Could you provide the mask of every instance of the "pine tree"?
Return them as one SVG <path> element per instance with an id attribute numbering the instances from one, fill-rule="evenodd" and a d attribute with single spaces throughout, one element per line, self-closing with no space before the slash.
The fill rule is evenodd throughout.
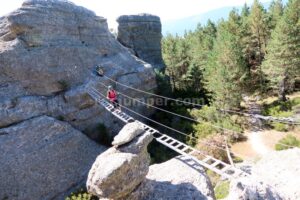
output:
<path id="1" fill-rule="evenodd" d="M 178 49 L 177 48 L 177 39 L 175 39 L 179 37 L 173 37 L 172 35 L 168 34 L 167 36 L 163 38 L 162 43 L 162 53 L 164 61 L 167 67 L 167 73 L 170 78 L 171 83 L 171 87 L 174 89 L 176 86 L 176 75 L 175 77 L 176 68 L 175 68 L 177 63 L 179 62 L 177 56 Z"/>
<path id="2" fill-rule="evenodd" d="M 280 19 L 283 13 L 283 8 L 284 10 L 282 0 L 273 0 L 270 5 L 269 10 L 269 21 L 270 19 L 269 26 L 270 30 L 273 30 L 276 26 L 277 23 Z"/>
<path id="3" fill-rule="evenodd" d="M 216 37 L 217 29 L 215 25 L 212 21 L 209 20 L 205 26 L 203 27 L 199 24 L 195 33 L 193 40 L 191 41 L 192 53 L 193 61 L 194 65 L 197 65 L 201 70 L 207 63 L 209 54 L 213 48 L 213 45 Z"/>
<path id="4" fill-rule="evenodd" d="M 241 37 L 241 17 L 239 15 L 237 10 L 235 9 L 234 9 L 229 13 L 229 17 L 227 23 L 228 29 L 232 34 L 237 36 L 239 40 Z"/>
<path id="5" fill-rule="evenodd" d="M 249 15 L 250 14 L 249 7 L 247 4 L 248 3 L 245 3 L 242 8 L 241 15 L 242 18 L 247 18 Z"/>
<path id="6" fill-rule="evenodd" d="M 240 35 L 241 35 L 240 40 L 241 45 L 244 59 L 247 65 L 248 72 L 250 75 L 251 64 L 250 66 L 251 60 L 251 50 L 250 46 L 251 42 L 251 32 L 249 28 L 249 17 L 250 13 L 248 5 L 245 3 L 242 9 L 241 14 L 241 18 Z"/>
<path id="7" fill-rule="evenodd" d="M 178 52 L 177 57 L 179 61 L 176 65 L 176 70 L 175 75 L 176 73 L 177 84 L 174 89 L 178 89 L 183 90 L 187 87 L 186 83 L 185 76 L 187 72 L 191 62 L 190 50 L 190 46 L 188 42 L 188 41 L 183 38 L 180 38 L 178 44 Z"/>
<path id="8" fill-rule="evenodd" d="M 252 90 L 261 89 L 258 91 L 263 92 L 264 88 L 264 84 L 263 75 L 261 67 L 262 62 L 266 53 L 266 48 L 267 44 L 270 34 L 268 27 L 268 17 L 266 12 L 259 0 L 254 0 L 253 4 L 251 7 L 250 14 L 248 18 L 249 22 L 250 34 L 250 43 L 249 41 L 250 58 L 249 62 L 251 81 L 253 86 Z"/>
<path id="9" fill-rule="evenodd" d="M 198 63 L 191 63 L 189 67 L 186 75 L 186 79 L 189 90 L 192 90 L 196 92 L 200 92 L 203 88 L 203 82 L 202 84 L 203 76 L 202 69 L 196 64 Z"/>
<path id="10" fill-rule="evenodd" d="M 207 90 L 213 93 L 214 104 L 218 107 L 227 108 L 238 107 L 240 103 L 241 97 L 241 78 L 245 72 L 245 66 L 242 55 L 241 49 L 237 40 L 235 36 L 230 32 L 225 24 L 221 24 L 218 30 L 218 34 L 211 57 L 210 57 L 208 66 L 205 68 L 205 72 L 206 86 Z"/>
<path id="11" fill-rule="evenodd" d="M 250 14 L 248 20 L 249 18 L 249 26 L 251 34 L 250 49 L 251 47 L 251 59 L 250 63 L 254 69 L 258 67 L 261 63 L 266 53 L 266 47 L 269 34 L 267 22 L 267 17 L 266 12 L 261 4 L 258 0 L 254 0 L 254 2 L 251 8 Z"/>
<path id="12" fill-rule="evenodd" d="M 287 6 L 281 19 L 278 23 L 273 33 L 272 34 L 272 38 L 268 47 L 268 53 L 265 60 L 263 64 L 263 70 L 267 78 L 270 82 L 270 86 L 273 91 L 277 91 L 279 96 L 281 100 L 286 101 L 286 94 L 288 91 L 293 89 L 293 85 L 296 77 L 300 75 L 300 0 L 290 0 Z"/>

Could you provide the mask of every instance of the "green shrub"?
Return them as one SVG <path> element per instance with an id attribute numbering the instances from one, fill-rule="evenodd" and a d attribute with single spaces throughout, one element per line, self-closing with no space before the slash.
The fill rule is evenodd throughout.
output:
<path id="1" fill-rule="evenodd" d="M 65 121 L 65 120 L 64 116 L 60 115 L 56 118 L 61 121 Z"/>
<path id="2" fill-rule="evenodd" d="M 62 91 L 65 91 L 69 89 L 70 87 L 70 86 L 66 80 L 61 80 L 59 81 L 58 82 L 58 83 Z"/>
<path id="3" fill-rule="evenodd" d="M 210 135 L 217 133 L 224 133 L 229 136 L 230 136 L 230 140 L 231 142 L 235 141 L 239 138 L 243 136 L 242 135 L 238 135 L 235 133 L 242 133 L 243 131 L 242 124 L 238 123 L 237 119 L 227 114 L 223 113 L 221 113 L 213 106 L 207 107 L 209 106 L 204 106 L 203 108 L 199 110 L 195 110 L 191 111 L 192 116 L 201 121 L 204 121 L 204 123 L 199 123 L 193 126 L 194 130 L 194 135 L 198 137 L 199 138 L 205 138 Z M 234 131 L 235 132 L 230 132 L 226 131 L 226 129 Z M 219 127 L 221 128 L 216 128 Z"/>
<path id="4" fill-rule="evenodd" d="M 285 124 L 278 122 L 273 122 L 271 125 L 274 129 L 281 132 L 285 132 L 289 130 L 289 126 Z"/>
<path id="5" fill-rule="evenodd" d="M 291 101 L 292 106 L 294 107 L 295 106 L 299 106 L 300 104 L 300 97 L 297 97 L 292 100 Z"/>
<path id="6" fill-rule="evenodd" d="M 78 191 L 71 193 L 67 198 L 66 196 L 65 200 L 98 200 L 98 198 L 90 194 L 85 190 L 87 189 L 79 189 Z"/>
<path id="7" fill-rule="evenodd" d="M 300 141 L 295 137 L 289 134 L 290 135 L 288 135 L 280 140 L 279 141 L 275 146 L 275 148 L 277 151 L 282 150 L 289 149 L 287 148 L 291 148 L 293 147 L 284 146 L 287 145 L 295 147 L 300 147 Z M 285 145 L 282 145 L 283 144 Z"/>
<path id="8" fill-rule="evenodd" d="M 221 182 L 214 188 L 216 199 L 223 199 L 227 197 L 229 193 L 230 182 L 228 181 L 224 181 L 222 182 Z"/>
<path id="9" fill-rule="evenodd" d="M 209 179 L 211 182 L 213 188 L 215 188 L 218 183 L 219 182 L 221 178 L 220 175 L 215 172 L 208 169 L 207 171 L 206 169 L 206 173 L 209 178 Z"/>
<path id="10" fill-rule="evenodd" d="M 234 122 L 231 118 L 227 117 L 225 117 L 223 118 L 217 122 L 217 125 L 226 129 L 227 129 L 237 132 L 242 132 L 243 130 L 241 126 L 241 125 L 234 123 Z"/>
<path id="11" fill-rule="evenodd" d="M 296 99 L 285 101 L 287 102 L 277 101 L 276 101 L 270 104 L 267 104 L 263 105 L 263 109 L 262 113 L 265 115 L 268 115 L 276 117 L 289 117 L 293 115 L 292 108 L 300 104 L 300 98 L 294 98 Z"/>
<path id="12" fill-rule="evenodd" d="M 206 124 L 206 122 L 204 123 L 199 123 L 194 125 L 193 127 L 195 132 L 195 136 L 198 138 L 205 138 L 210 135 L 217 132 L 216 131 L 216 130 L 213 126 L 212 128 L 212 124 L 208 122 Z"/>
<path id="13" fill-rule="evenodd" d="M 293 115 L 293 112 L 291 111 L 282 111 L 280 107 L 281 106 L 275 106 L 277 107 L 270 108 L 269 113 L 271 116 L 278 117 L 289 117 Z"/>
<path id="14" fill-rule="evenodd" d="M 289 117 L 293 116 L 293 108 L 294 110 L 295 106 L 299 106 L 300 100 L 300 98 L 295 98 L 295 99 L 287 101 L 287 102 L 276 101 L 270 104 L 266 105 L 263 106 L 263 110 L 262 114 L 280 118 L 281 117 L 286 118 L 284 117 Z M 282 132 L 287 131 L 291 128 L 286 124 L 285 124 L 277 122 L 272 122 L 267 124 L 271 125 L 275 130 L 280 131 Z"/>
<path id="15" fill-rule="evenodd" d="M 219 117 L 220 119 L 219 112 L 215 107 L 211 106 L 203 106 L 201 109 L 197 110 L 193 110 L 191 113 L 193 116 L 201 120 L 210 121 L 214 121 L 214 122 L 218 121 Z"/>
<path id="16" fill-rule="evenodd" d="M 240 157 L 234 157 L 233 160 L 234 163 L 242 163 L 243 161 L 244 160 Z"/>

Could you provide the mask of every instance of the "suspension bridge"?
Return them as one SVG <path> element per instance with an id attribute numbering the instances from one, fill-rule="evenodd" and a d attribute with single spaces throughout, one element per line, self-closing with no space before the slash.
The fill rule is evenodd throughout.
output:
<path id="1" fill-rule="evenodd" d="M 205 145 L 216 148 L 221 150 L 226 151 L 230 161 L 230 164 L 224 162 L 211 156 L 180 141 L 174 138 L 169 135 L 162 133 L 156 129 L 138 120 L 124 112 L 114 108 L 112 104 L 106 100 L 106 95 L 102 94 L 99 90 L 91 86 L 87 88 L 88 94 L 98 103 L 102 106 L 109 112 L 124 123 L 129 123 L 134 122 L 140 123 L 144 130 L 152 134 L 157 142 L 188 158 L 189 158 L 189 165 L 196 166 L 200 165 L 220 175 L 224 178 L 229 179 L 235 178 L 241 176 L 245 176 L 249 175 L 249 174 L 236 167 L 232 162 L 230 154 L 233 154 L 228 147 L 224 148 L 207 142 L 201 142 Z M 197 138 L 190 135 L 149 118 L 137 112 L 130 108 L 120 104 L 120 107 L 133 114 L 177 133 L 184 135 L 193 139 L 198 140 Z M 196 104 L 175 99 L 140 90 L 116 81 L 106 76 L 102 72 L 99 76 L 104 77 L 113 82 L 127 88 L 146 94 L 163 98 L 170 100 L 177 101 L 190 105 L 197 106 L 205 106 L 200 104 Z M 199 123 L 203 123 L 204 122 L 166 110 L 146 103 L 122 93 L 116 91 L 120 94 L 125 97 L 141 103 L 146 106 L 154 108 L 179 117 Z M 223 131 L 236 132 L 216 125 L 211 125 L 218 129 L 222 129 Z M 106 88 L 109 86 L 103 84 L 100 79 L 99 83 Z M 247 116 L 252 116 L 251 114 L 238 112 Z M 294 147 L 285 144 L 281 144 L 285 146 Z M 288 121 L 283 120 L 284 124 Z M 220 110 L 224 112 L 226 110 Z M 231 112 L 237 112 L 236 110 Z M 295 124 L 292 121 L 291 124 Z"/>

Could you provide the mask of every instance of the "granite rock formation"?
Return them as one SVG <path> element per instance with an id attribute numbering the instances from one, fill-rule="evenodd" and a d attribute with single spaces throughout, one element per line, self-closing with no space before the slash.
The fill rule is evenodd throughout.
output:
<path id="1" fill-rule="evenodd" d="M 87 174 L 96 156 L 106 149 L 92 141 L 79 131 L 71 127 L 68 123 L 59 121 L 53 118 L 45 116 L 40 116 L 0 130 L 0 150 L 1 154 L 0 159 L 0 199 L 9 199 L 20 200 L 29 199 L 33 200 L 48 199 L 57 199 L 62 198 L 68 195 L 70 189 L 82 185 L 87 178 Z"/>
<path id="2" fill-rule="evenodd" d="M 191 160 L 185 156 L 180 156 L 164 163 L 149 166 L 150 162 L 147 147 L 153 137 L 149 132 L 144 132 L 129 141 L 127 137 L 123 137 L 126 142 L 122 145 L 117 147 L 112 147 L 105 152 L 98 156 L 89 173 L 87 184 L 88 191 L 102 199 L 110 199 L 119 200 L 123 199 L 138 200 L 154 200 L 158 199 L 191 200 L 195 199 L 200 200 L 214 200 L 214 193 L 209 179 L 206 174 L 205 170 L 199 165 L 191 164 Z M 126 130 L 128 136 L 140 130 L 138 126 L 133 126 L 138 122 L 134 122 L 130 127 L 136 127 L 131 129 L 125 126 L 121 131 L 122 135 Z"/>
<path id="3" fill-rule="evenodd" d="M 90 193 L 97 196 L 101 199 L 114 199 L 114 200 L 127 198 L 129 199 L 133 199 L 132 197 L 128 197 L 145 178 L 149 169 L 150 157 L 147 151 L 147 146 L 152 140 L 153 136 L 148 132 L 144 132 L 130 141 L 127 138 L 123 145 L 118 147 L 113 147 L 98 156 L 89 173 L 87 184 L 87 188 Z M 124 131 L 137 132 L 141 132 L 138 126 L 130 130 L 126 126 L 119 132 L 124 134 Z"/>
<path id="4" fill-rule="evenodd" d="M 107 79 L 97 77 L 91 73 L 95 66 L 100 65 L 107 76 L 128 85 L 148 91 L 151 91 L 156 88 L 155 77 L 152 66 L 134 56 L 115 39 L 109 31 L 105 18 L 97 16 L 91 11 L 67 1 L 41 0 L 28 0 L 23 3 L 22 7 L 6 16 L 0 18 L 0 128 L 29 119 L 34 116 L 49 115 L 55 117 L 59 116 L 81 131 L 90 131 L 102 122 L 113 131 L 118 120 L 103 120 L 108 117 L 103 108 L 99 108 L 87 95 L 86 88 L 90 86 L 97 88 L 100 92 L 105 93 L 107 89 L 99 84 L 99 80 L 107 85 L 112 83 Z M 140 98 L 135 92 L 123 87 L 116 87 L 122 92 Z M 140 111 L 144 111 L 141 106 Z"/>
<path id="5" fill-rule="evenodd" d="M 112 84 L 109 80 L 97 76 L 92 72 L 96 66 L 101 66 L 107 76 L 127 85 L 147 91 L 156 89 L 155 74 L 152 66 L 133 55 L 123 46 L 119 43 L 109 31 L 105 18 L 97 16 L 91 11 L 67 1 L 59 0 L 28 0 L 23 3 L 22 7 L 5 16 L 0 17 L 0 152 L 0 183 L 0 199 L 56 199 L 67 192 L 85 181 L 88 171 L 97 155 L 104 150 L 103 146 L 98 145 L 86 137 L 83 133 L 93 138 L 103 134 L 98 128 L 101 122 L 106 126 L 109 134 L 113 135 L 120 129 L 121 123 L 102 107 L 96 104 L 87 92 L 87 88 L 94 87 L 100 92 L 105 94 L 106 90 L 99 82 L 106 84 Z M 138 95 L 133 91 L 126 88 L 117 86 L 116 89 L 136 98 L 146 98 L 147 96 Z M 142 106 L 136 106 L 137 111 L 147 114 Z"/>
<path id="6" fill-rule="evenodd" d="M 300 199 L 300 192 L 299 188 L 300 184 L 300 180 L 296 177 L 300 177 L 300 149 L 298 148 L 291 149 L 282 151 L 278 151 L 267 154 L 260 160 L 256 163 L 252 165 L 248 166 L 251 172 L 251 176 L 238 179 L 231 182 L 230 191 L 229 197 L 226 199 L 234 200 L 238 199 L 245 200 L 249 199 L 258 200 L 289 200 Z"/>
<path id="7" fill-rule="evenodd" d="M 128 48 L 139 58 L 151 64 L 156 68 L 160 70 L 164 69 L 164 66 L 162 58 L 161 47 L 161 40 L 162 38 L 160 17 L 148 14 L 140 14 L 138 15 L 125 15 L 121 16 L 116 20 L 119 24 L 118 29 L 118 35 L 117 37 L 121 44 Z"/>

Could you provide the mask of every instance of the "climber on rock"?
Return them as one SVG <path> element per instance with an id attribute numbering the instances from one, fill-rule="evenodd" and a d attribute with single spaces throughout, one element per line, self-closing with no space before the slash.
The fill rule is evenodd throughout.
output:
<path id="1" fill-rule="evenodd" d="M 108 86 L 107 97 L 107 99 L 111 102 L 114 107 L 115 108 L 119 109 L 121 112 L 121 110 L 117 97 L 117 93 L 113 88 L 112 86 Z"/>

